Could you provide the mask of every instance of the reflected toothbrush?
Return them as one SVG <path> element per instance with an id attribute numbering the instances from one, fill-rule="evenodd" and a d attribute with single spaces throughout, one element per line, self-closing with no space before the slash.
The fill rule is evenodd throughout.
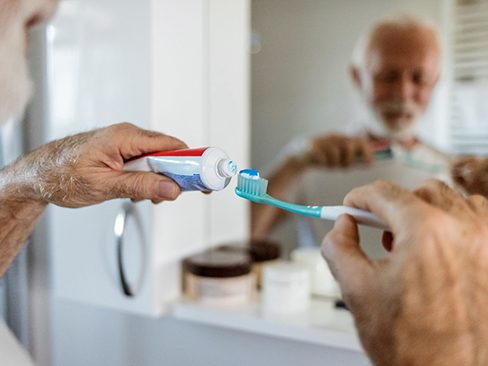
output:
<path id="1" fill-rule="evenodd" d="M 249 200 L 258 203 L 271 205 L 290 212 L 306 216 L 335 221 L 340 215 L 345 214 L 351 215 L 358 224 L 375 227 L 389 232 L 389 227 L 373 214 L 367 211 L 351 207 L 338 205 L 336 206 L 309 206 L 294 204 L 276 199 L 266 193 L 268 181 L 260 176 L 258 171 L 253 169 L 246 169 L 240 171 L 238 175 L 238 182 L 235 191 L 238 196 Z"/>

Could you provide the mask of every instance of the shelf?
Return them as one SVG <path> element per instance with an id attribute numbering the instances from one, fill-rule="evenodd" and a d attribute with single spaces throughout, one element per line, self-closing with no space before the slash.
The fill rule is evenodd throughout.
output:
<path id="1" fill-rule="evenodd" d="M 224 328 L 248 332 L 326 346 L 352 351 L 363 352 L 355 329 L 352 317 L 347 310 L 334 308 L 333 301 L 313 299 L 310 304 L 308 311 L 298 314 L 280 316 L 264 314 L 260 307 L 260 302 L 258 297 L 254 302 L 243 305 L 219 307 L 204 305 L 184 299 L 173 305 L 171 314 L 176 318 Z"/>

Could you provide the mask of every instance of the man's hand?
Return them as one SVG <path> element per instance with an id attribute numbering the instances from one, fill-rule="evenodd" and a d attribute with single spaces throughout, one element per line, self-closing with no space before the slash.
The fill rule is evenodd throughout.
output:
<path id="1" fill-rule="evenodd" d="M 32 230 L 37 220 L 48 203 L 66 207 L 81 207 L 116 198 L 130 198 L 134 200 L 150 199 L 155 203 L 176 198 L 180 191 L 175 182 L 163 176 L 148 172 L 123 172 L 124 162 L 133 157 L 152 152 L 185 148 L 185 144 L 178 139 L 158 133 L 144 130 L 128 123 L 123 123 L 104 128 L 63 138 L 42 146 L 20 158 L 11 165 L 0 171 L 0 278 L 4 273 Z"/>
<path id="2" fill-rule="evenodd" d="M 488 159 L 480 159 L 472 157 L 468 158 L 462 159 L 454 163 L 451 169 L 451 173 L 454 181 L 463 187 L 469 194 L 481 194 L 488 197 Z"/>
<path id="3" fill-rule="evenodd" d="M 359 162 L 371 163 L 373 160 L 373 153 L 367 138 L 354 137 L 338 134 L 328 134 L 316 138 L 311 141 L 310 147 L 306 155 L 306 160 L 308 164 L 322 166 L 330 168 L 341 167 L 348 167 L 356 164 Z"/>
<path id="4" fill-rule="evenodd" d="M 375 214 L 392 228 L 391 252 L 383 259 L 375 261 L 368 259 L 359 246 L 358 228 L 351 216 L 342 216 L 336 223 L 334 228 L 324 239 L 322 251 L 341 287 L 344 298 L 354 317 L 361 341 L 366 351 L 376 365 L 487 365 L 488 359 L 488 201 L 479 195 L 464 199 L 441 182 L 429 181 L 413 194 L 386 182 L 379 182 L 358 188 L 349 193 L 343 202 L 347 205 L 367 210 Z"/>
<path id="5" fill-rule="evenodd" d="M 174 200 L 179 194 L 180 190 L 174 181 L 155 173 L 141 172 L 123 172 L 124 162 L 133 157 L 152 152 L 186 148 L 185 144 L 176 138 L 159 133 L 141 129 L 129 123 L 122 123 L 60 139 L 42 146 L 17 161 L 12 167 L 20 178 L 19 185 L 29 188 L 31 198 L 65 207 L 81 207 L 116 198 L 130 198 L 134 200 L 149 199 L 156 203 L 166 200 Z"/>

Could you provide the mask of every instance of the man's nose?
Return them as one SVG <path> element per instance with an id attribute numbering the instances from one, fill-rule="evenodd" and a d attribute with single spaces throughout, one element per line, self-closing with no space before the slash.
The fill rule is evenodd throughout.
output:
<path id="1" fill-rule="evenodd" d="M 395 96 L 398 100 L 403 101 L 408 101 L 413 99 L 415 91 L 415 85 L 413 81 L 408 73 L 403 73 L 399 78 L 396 84 L 395 91 Z"/>

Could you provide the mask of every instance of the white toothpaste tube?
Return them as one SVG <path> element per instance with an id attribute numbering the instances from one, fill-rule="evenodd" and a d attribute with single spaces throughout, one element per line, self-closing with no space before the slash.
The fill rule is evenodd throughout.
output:
<path id="1" fill-rule="evenodd" d="M 228 156 L 223 150 L 215 147 L 204 147 L 200 148 L 158 152 L 138 157 L 127 162 L 123 169 L 127 171 L 150 171 L 162 174 L 174 180 L 180 187 L 182 191 L 202 191 L 206 192 L 222 190 L 228 185 L 231 179 L 237 173 L 237 166 Z"/>

